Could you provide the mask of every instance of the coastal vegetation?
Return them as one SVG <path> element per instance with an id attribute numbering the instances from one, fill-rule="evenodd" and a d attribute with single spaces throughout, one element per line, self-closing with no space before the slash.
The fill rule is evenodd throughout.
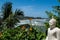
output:
<path id="1" fill-rule="evenodd" d="M 29 18 L 28 16 L 29 19 L 28 19 L 30 23 L 31 24 L 28 24 L 20 25 L 16 27 L 14 26 L 18 24 L 16 23 L 20 23 L 20 21 L 18 21 L 24 19 L 24 12 L 19 9 L 16 9 L 13 13 L 12 7 L 12 3 L 11 2 L 7 2 L 3 4 L 2 7 L 1 11 L 2 13 L 2 17 L 0 19 L 0 40 L 45 40 L 46 36 L 47 36 L 45 32 L 47 32 L 42 30 L 46 30 L 44 29 L 38 27 L 42 27 L 40 26 L 35 26 L 37 25 L 33 26 L 32 25 L 31 20 L 32 22 L 32 17 Z M 54 10 L 53 8 L 53 12 L 49 11 L 46 11 L 47 16 L 48 14 L 48 19 L 52 19 L 51 18 L 53 15 L 54 17 L 57 21 L 57 25 L 56 26 L 60 28 L 60 6 L 53 6 Z M 47 30 L 49 26 L 48 22 L 49 21 L 45 22 L 45 27 L 46 29 Z M 57 15 L 53 14 L 55 13 L 59 14 Z M 40 17 L 36 17 L 39 19 L 40 19 Z M 34 17 L 34 19 L 35 19 L 35 18 Z"/>

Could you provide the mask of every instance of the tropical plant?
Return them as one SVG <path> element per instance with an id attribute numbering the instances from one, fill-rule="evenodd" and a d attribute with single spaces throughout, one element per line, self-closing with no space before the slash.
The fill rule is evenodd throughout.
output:
<path id="1" fill-rule="evenodd" d="M 45 33 L 38 31 L 34 28 L 32 27 L 26 28 L 26 26 L 21 26 L 17 27 L 13 29 L 7 28 L 2 31 L 4 32 L 1 32 L 0 37 L 1 40 L 41 40 L 45 39 L 46 36 Z"/>
<path id="2" fill-rule="evenodd" d="M 19 9 L 16 9 L 15 12 L 15 17 L 20 18 L 18 19 L 23 19 L 24 17 L 24 12 Z"/>
<path id="3" fill-rule="evenodd" d="M 2 10 L 1 10 L 3 14 L 3 20 L 5 20 L 11 13 L 12 15 L 12 3 L 11 2 L 7 2 L 3 4 L 5 5 L 2 6 Z"/>
<path id="4" fill-rule="evenodd" d="M 23 11 L 22 11 L 19 9 L 15 10 L 15 12 L 13 14 L 12 7 L 12 3 L 11 2 L 7 2 L 3 4 L 5 5 L 2 6 L 2 10 L 1 10 L 3 14 L 3 17 L 2 26 L 6 25 L 5 26 L 5 27 L 12 28 L 16 25 L 17 22 L 21 22 L 18 20 L 20 19 L 24 16 Z"/>

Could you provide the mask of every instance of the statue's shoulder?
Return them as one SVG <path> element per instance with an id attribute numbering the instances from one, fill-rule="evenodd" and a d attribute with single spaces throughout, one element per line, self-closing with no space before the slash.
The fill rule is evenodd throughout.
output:
<path id="1" fill-rule="evenodd" d="M 57 27 L 54 29 L 59 30 L 59 28 Z"/>
<path id="2" fill-rule="evenodd" d="M 57 26 L 54 30 L 59 31 L 60 30 Z"/>

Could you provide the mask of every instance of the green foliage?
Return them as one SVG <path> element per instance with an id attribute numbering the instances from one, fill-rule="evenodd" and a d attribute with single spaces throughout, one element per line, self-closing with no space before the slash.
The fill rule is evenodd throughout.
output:
<path id="1" fill-rule="evenodd" d="M 60 2 L 60 0 L 57 1 Z"/>
<path id="2" fill-rule="evenodd" d="M 24 16 L 24 12 L 19 9 L 16 9 L 15 12 L 16 15 Z"/>
<path id="3" fill-rule="evenodd" d="M 45 11 L 48 16 L 48 18 L 52 18 L 53 15 L 55 15 L 51 12 Z"/>
<path id="4" fill-rule="evenodd" d="M 19 20 L 21 17 L 21 15 L 24 16 L 23 11 L 19 10 L 21 9 L 15 11 L 13 14 L 12 7 L 12 3 L 11 2 L 7 2 L 3 4 L 5 5 L 2 6 L 2 10 L 1 10 L 3 14 L 2 23 L 1 21 L 2 24 L 0 26 L 2 25 L 1 29 L 5 24 L 5 27 L 12 28 L 17 24 L 15 23 L 21 22 Z"/>
<path id="5" fill-rule="evenodd" d="M 49 23 L 47 22 L 45 22 L 45 26 L 47 30 L 49 27 Z"/>
<path id="6" fill-rule="evenodd" d="M 13 14 L 9 15 L 9 17 L 5 20 L 3 21 L 6 22 L 6 26 L 9 28 L 13 28 L 14 26 L 14 24 L 15 26 L 17 22 L 19 22 L 18 18 L 15 18 Z"/>
<path id="7" fill-rule="evenodd" d="M 39 28 L 35 28 L 38 26 L 34 27 L 30 26 L 29 28 L 24 26 L 20 27 L 22 26 L 14 28 L 15 24 L 20 21 L 18 20 L 19 18 L 20 16 L 20 18 L 24 16 L 23 11 L 19 10 L 16 10 L 14 14 L 13 15 L 12 8 L 12 3 L 10 2 L 8 2 L 6 3 L 2 6 L 3 19 L 2 23 L 0 27 L 0 31 L 1 29 L 0 34 L 0 40 L 41 40 L 45 39 L 46 35 L 45 34 L 42 30 L 43 29 L 38 29 L 41 31 L 36 30 Z M 19 17 L 18 18 L 18 16 L 19 16 Z M 30 18 L 30 20 L 31 20 L 31 19 Z"/>
<path id="8" fill-rule="evenodd" d="M 12 3 L 11 2 L 7 2 L 3 4 L 5 5 L 2 6 L 2 10 L 1 10 L 3 14 L 3 20 L 5 20 L 11 13 L 12 15 Z"/>
<path id="9" fill-rule="evenodd" d="M 59 15 L 54 14 L 54 13 L 46 11 L 47 14 L 49 19 L 51 19 L 53 15 L 56 20 L 57 20 L 56 27 L 59 27 L 60 29 L 60 6 L 53 6 L 54 10 L 53 12 L 57 13 Z M 46 23 L 45 24 L 45 25 L 48 30 L 48 25 L 50 24 Z"/>
<path id="10" fill-rule="evenodd" d="M 41 40 L 45 39 L 46 35 L 42 32 L 38 31 L 40 32 L 35 31 L 37 30 L 32 27 L 28 28 L 23 29 L 25 30 L 21 29 L 24 27 L 16 27 L 18 28 L 10 29 L 8 28 L 4 29 L 2 33 L 1 32 L 2 36 L 0 35 L 1 36 L 0 39 L 3 40 Z M 32 30 L 31 31 L 31 29 L 32 29 Z"/>

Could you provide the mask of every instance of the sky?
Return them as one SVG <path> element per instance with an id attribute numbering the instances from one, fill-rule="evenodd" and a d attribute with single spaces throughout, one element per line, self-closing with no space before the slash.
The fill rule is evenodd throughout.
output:
<path id="1" fill-rule="evenodd" d="M 47 11 L 52 11 L 53 10 L 52 6 L 55 6 L 60 4 L 57 0 L 0 0 L 0 11 L 2 6 L 5 2 L 12 2 L 13 11 L 16 11 L 14 10 L 19 9 L 23 11 L 25 16 L 35 17 L 39 17 L 46 18 L 48 17 L 46 13 L 44 12 Z"/>

